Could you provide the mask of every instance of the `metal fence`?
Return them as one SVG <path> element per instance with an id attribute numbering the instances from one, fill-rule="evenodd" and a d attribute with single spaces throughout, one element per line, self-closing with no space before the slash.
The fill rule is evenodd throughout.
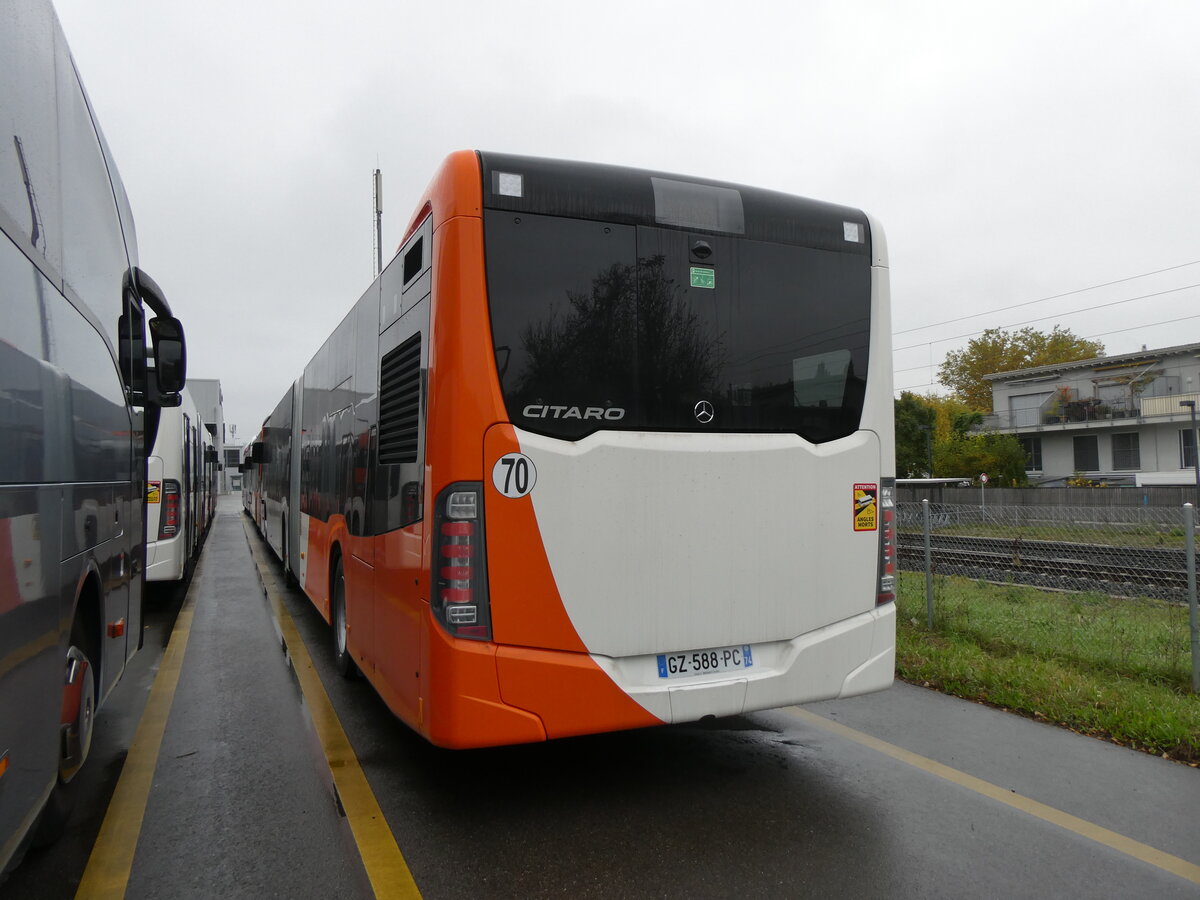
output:
<path id="1" fill-rule="evenodd" d="M 983 489 L 978 486 L 964 488 L 939 485 L 914 486 L 902 485 L 897 488 L 898 502 L 919 502 L 923 499 L 929 499 L 931 503 L 978 506 L 982 501 L 988 508 L 1006 506 L 1081 507 L 1172 507 L 1176 514 L 1183 503 L 1200 503 L 1200 494 L 1195 485 L 1179 486 L 1125 486 L 1102 488 L 1056 487 L 1020 488 L 1004 488 L 990 485 Z"/>
<path id="2" fill-rule="evenodd" d="M 928 629 L 962 633 L 997 646 L 1011 646 L 1014 652 L 1064 655 L 1088 665 L 1111 666 L 1123 673 L 1176 683 L 1190 683 L 1193 691 L 1200 692 L 1200 629 L 1196 593 L 1196 526 L 1193 507 L 1062 507 L 932 503 L 927 501 L 897 503 L 897 539 L 902 615 L 923 619 Z"/>

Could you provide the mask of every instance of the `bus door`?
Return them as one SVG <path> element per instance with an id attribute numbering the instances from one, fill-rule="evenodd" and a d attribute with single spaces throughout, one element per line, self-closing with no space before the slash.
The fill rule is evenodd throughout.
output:
<path id="1" fill-rule="evenodd" d="M 183 468 L 181 476 L 182 511 L 183 527 L 179 536 L 182 544 L 186 548 L 182 552 L 185 560 L 190 556 L 193 543 L 192 525 L 193 519 L 193 497 L 192 460 L 193 432 L 189 416 L 185 414 L 183 418 Z"/>

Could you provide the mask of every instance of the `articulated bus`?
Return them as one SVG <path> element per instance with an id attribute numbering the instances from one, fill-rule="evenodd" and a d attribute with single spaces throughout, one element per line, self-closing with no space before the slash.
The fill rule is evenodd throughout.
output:
<path id="1" fill-rule="evenodd" d="M 64 827 L 89 749 L 97 712 L 140 644 L 145 532 L 145 461 L 161 408 L 178 404 L 186 367 L 183 334 L 159 288 L 139 269 L 135 235 L 126 196 L 50 2 L 16 0 L 0 4 L 0 319 L 0 654 L 0 874 L 16 864 L 32 841 L 49 841 Z"/>
<path id="2" fill-rule="evenodd" d="M 217 451 L 189 391 L 184 389 L 180 407 L 163 410 L 154 447 L 147 461 L 147 520 L 146 581 L 179 581 L 185 576 L 188 566 L 198 554 L 214 514 L 217 489 Z"/>
<path id="3" fill-rule="evenodd" d="M 264 468 L 262 464 L 264 453 L 263 431 L 260 431 L 256 438 L 242 449 L 242 459 L 238 469 L 243 473 L 242 486 L 242 498 L 244 510 L 250 517 L 259 531 L 265 534 L 265 526 L 263 510 L 265 495 L 261 487 L 264 476 Z"/>
<path id="4" fill-rule="evenodd" d="M 884 689 L 893 681 L 895 640 L 893 509 L 894 469 L 888 268 L 883 232 L 861 211 L 739 185 L 624 168 L 466 151 L 449 156 L 422 197 L 398 253 L 311 360 L 266 421 L 259 443 L 264 534 L 331 628 L 338 669 L 363 673 L 395 714 L 434 744 L 458 748 L 508 744 L 721 716 Z"/>

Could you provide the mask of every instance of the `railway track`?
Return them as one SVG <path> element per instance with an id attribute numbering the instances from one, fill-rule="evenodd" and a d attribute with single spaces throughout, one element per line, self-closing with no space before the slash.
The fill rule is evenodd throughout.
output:
<path id="1" fill-rule="evenodd" d="M 1094 591 L 1117 596 L 1140 596 L 1171 600 L 1185 599 L 1187 580 L 1184 551 L 1160 548 L 1133 548 L 1054 541 L 934 535 L 930 538 L 934 574 L 955 575 L 980 580 L 1008 582 L 1069 591 Z M 899 565 L 903 571 L 924 571 L 924 541 L 921 533 L 899 532 L 898 537 Z"/>

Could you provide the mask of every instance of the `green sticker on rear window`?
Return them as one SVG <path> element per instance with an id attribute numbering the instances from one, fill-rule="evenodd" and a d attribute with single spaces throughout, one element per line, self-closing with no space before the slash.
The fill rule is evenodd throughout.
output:
<path id="1" fill-rule="evenodd" d="M 711 268 L 699 267 L 694 266 L 690 268 L 690 286 L 696 288 L 715 289 L 715 270 Z"/>

